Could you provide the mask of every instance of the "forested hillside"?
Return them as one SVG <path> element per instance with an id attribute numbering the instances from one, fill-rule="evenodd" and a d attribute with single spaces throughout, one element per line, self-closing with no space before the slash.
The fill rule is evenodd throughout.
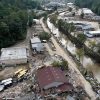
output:
<path id="1" fill-rule="evenodd" d="M 29 9 L 39 7 L 39 5 L 36 1 L 30 0 L 0 0 L 0 48 L 9 46 L 15 43 L 19 40 L 21 40 L 25 38 L 26 34 L 26 30 L 28 18 L 27 9 Z"/>
<path id="2" fill-rule="evenodd" d="M 75 0 L 76 5 L 80 7 L 84 7 L 91 8 L 93 11 L 94 12 L 99 15 L 100 15 L 100 0 Z"/>

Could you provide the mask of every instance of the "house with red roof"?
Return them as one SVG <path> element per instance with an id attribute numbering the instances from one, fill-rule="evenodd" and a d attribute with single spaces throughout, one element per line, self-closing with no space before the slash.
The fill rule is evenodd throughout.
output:
<path id="1" fill-rule="evenodd" d="M 36 74 L 37 78 L 37 79 L 39 86 L 41 89 L 42 91 L 43 89 L 46 90 L 52 88 L 57 88 L 58 91 L 62 90 L 60 91 L 69 90 L 67 91 L 72 90 L 72 85 L 68 82 L 67 77 L 64 75 L 63 71 L 59 68 L 55 67 L 48 66 L 50 67 L 44 67 L 37 70 L 37 76 Z"/>

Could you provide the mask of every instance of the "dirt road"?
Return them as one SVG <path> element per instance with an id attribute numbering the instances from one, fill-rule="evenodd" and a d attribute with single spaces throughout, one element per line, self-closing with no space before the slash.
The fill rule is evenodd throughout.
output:
<path id="1" fill-rule="evenodd" d="M 56 52 L 52 52 L 48 46 L 46 46 L 48 51 L 50 54 L 51 55 L 53 55 L 55 53 L 58 55 L 62 56 L 65 60 L 67 60 L 69 64 L 69 68 L 74 71 L 76 71 L 77 75 L 77 76 L 81 82 L 83 87 L 87 93 L 91 98 L 91 100 L 95 100 L 96 98 L 95 94 L 92 89 L 91 84 L 90 86 L 89 81 L 88 83 L 77 68 L 77 65 L 74 61 L 69 55 L 68 53 L 63 50 L 63 48 L 61 48 L 53 36 L 52 35 L 51 39 L 54 44 L 56 48 Z M 47 28 L 43 22 L 43 17 L 42 19 L 41 17 L 40 22 L 45 32 L 51 33 L 48 28 Z"/>

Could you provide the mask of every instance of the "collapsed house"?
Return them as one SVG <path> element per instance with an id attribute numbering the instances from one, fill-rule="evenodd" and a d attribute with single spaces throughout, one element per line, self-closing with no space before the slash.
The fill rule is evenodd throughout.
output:
<path id="1" fill-rule="evenodd" d="M 56 90 L 56 92 L 60 92 L 71 91 L 73 89 L 72 85 L 68 82 L 67 78 L 64 74 L 60 68 L 53 67 L 49 66 L 50 67 L 44 67 L 37 70 L 37 73 L 36 77 L 37 75 L 37 80 L 40 88 L 42 89 L 40 90 L 47 90 L 51 88 L 55 88 Z"/>

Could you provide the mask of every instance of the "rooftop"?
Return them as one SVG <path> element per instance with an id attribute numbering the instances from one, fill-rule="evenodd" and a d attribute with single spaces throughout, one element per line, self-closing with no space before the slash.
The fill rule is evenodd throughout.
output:
<path id="1" fill-rule="evenodd" d="M 73 5 L 73 4 L 74 3 L 70 2 L 66 4 Z"/>
<path id="2" fill-rule="evenodd" d="M 90 10 L 92 9 L 84 8 L 83 8 L 83 13 L 86 14 L 92 14 L 94 13 Z"/>
<path id="3" fill-rule="evenodd" d="M 33 44 L 37 43 L 41 43 L 40 39 L 37 37 L 33 37 L 31 40 L 32 45 Z"/>
<path id="4" fill-rule="evenodd" d="M 33 22 L 36 22 L 36 24 L 40 24 L 40 21 L 37 19 L 33 19 Z"/>
<path id="5" fill-rule="evenodd" d="M 43 45 L 40 43 L 36 44 L 32 44 L 32 48 L 33 48 L 36 47 L 34 48 L 38 47 L 43 48 Z"/>
<path id="6" fill-rule="evenodd" d="M 14 59 L 16 59 L 27 58 L 26 48 L 21 48 L 18 47 L 14 48 L 2 48 L 1 51 L 1 55 L 0 60 Z"/>
<path id="7" fill-rule="evenodd" d="M 52 83 L 53 82 L 59 82 L 64 83 L 68 82 L 64 74 L 60 68 L 52 67 L 48 66 L 50 67 L 44 67 L 37 70 L 37 78 L 40 88 L 43 88 L 47 85 Z"/>

